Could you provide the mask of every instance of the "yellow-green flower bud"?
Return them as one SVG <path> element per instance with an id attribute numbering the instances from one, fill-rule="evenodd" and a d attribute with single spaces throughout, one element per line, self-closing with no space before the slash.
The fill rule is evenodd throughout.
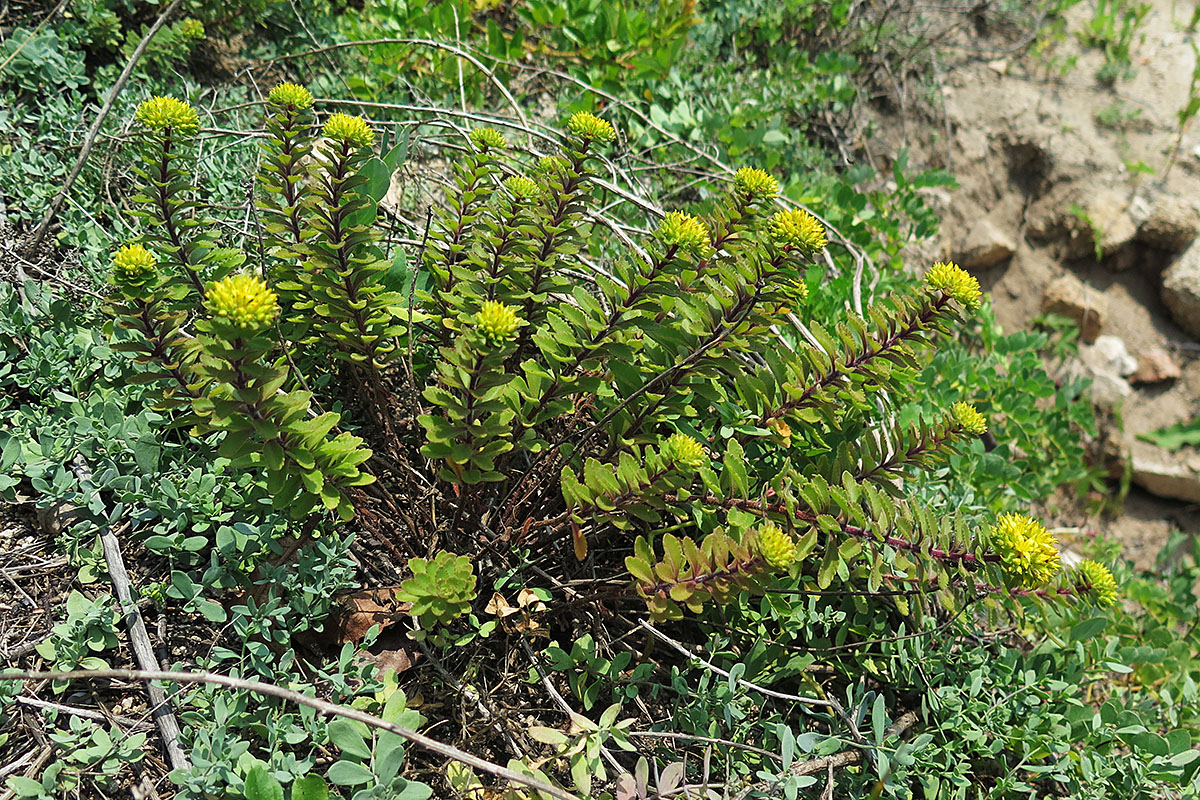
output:
<path id="1" fill-rule="evenodd" d="M 119 249 L 113 258 L 111 275 L 114 284 L 128 295 L 134 295 L 156 276 L 156 257 L 143 246 L 135 243 L 127 245 Z"/>
<path id="2" fill-rule="evenodd" d="M 279 313 L 277 296 L 258 275 L 239 273 L 209 284 L 207 288 L 206 305 L 213 316 L 226 324 L 248 331 L 258 331 L 271 324 Z"/>
<path id="3" fill-rule="evenodd" d="M 773 523 L 767 521 L 759 528 L 757 533 L 759 553 L 768 565 L 777 570 L 787 569 L 795 559 L 796 548 L 792 537 Z"/>
<path id="4" fill-rule="evenodd" d="M 476 325 L 485 338 L 493 347 L 497 347 L 514 339 L 518 330 L 524 322 L 516 314 L 512 307 L 498 301 L 485 301 L 476 315 Z"/>
<path id="5" fill-rule="evenodd" d="M 177 30 L 183 37 L 194 40 L 203 39 L 206 33 L 203 23 L 197 19 L 188 17 L 182 20 L 179 24 Z"/>
<path id="6" fill-rule="evenodd" d="M 523 176 L 511 176 L 504 180 L 504 185 L 509 192 L 519 201 L 526 201 L 537 197 L 539 193 L 539 186 L 532 180 Z"/>
<path id="7" fill-rule="evenodd" d="M 779 190 L 778 182 L 770 175 L 761 169 L 744 167 L 737 170 L 734 177 L 734 193 L 740 200 L 749 202 L 776 198 Z"/>
<path id="8" fill-rule="evenodd" d="M 1097 605 L 1101 607 L 1107 607 L 1116 603 L 1118 598 L 1118 591 L 1115 579 L 1110 570 L 1106 567 L 1093 560 L 1085 560 L 1077 566 L 1078 579 L 1092 594 Z"/>
<path id="9" fill-rule="evenodd" d="M 268 96 L 268 100 L 273 104 L 298 110 L 309 110 L 314 104 L 314 97 L 308 89 L 298 84 L 286 82 L 273 87 Z"/>
<path id="10" fill-rule="evenodd" d="M 667 439 L 660 448 L 660 454 L 666 463 L 685 470 L 695 470 L 708 463 L 708 458 L 701 444 L 690 436 L 682 433 L 676 433 Z"/>
<path id="11" fill-rule="evenodd" d="M 987 420 L 973 405 L 961 401 L 953 404 L 951 408 L 951 415 L 954 422 L 963 432 L 977 437 L 987 432 Z"/>
<path id="12" fill-rule="evenodd" d="M 539 172 L 555 176 L 562 176 L 567 172 L 570 166 L 568 162 L 560 156 L 548 155 L 540 158 L 537 164 L 537 168 Z"/>
<path id="13" fill-rule="evenodd" d="M 685 252 L 702 253 L 710 247 L 709 231 L 706 225 L 697 217 L 678 211 L 668 212 L 660 224 L 655 234 L 658 239 L 664 246 L 677 248 Z"/>
<path id="14" fill-rule="evenodd" d="M 587 142 L 594 141 L 607 144 L 613 142 L 616 138 L 616 131 L 610 123 L 587 111 L 580 111 L 572 115 L 567 122 L 567 130 L 574 137 Z"/>
<path id="15" fill-rule="evenodd" d="M 1030 589 L 1041 586 L 1053 577 L 1060 567 L 1060 556 L 1056 539 L 1040 522 L 1021 514 L 1009 513 L 1000 516 L 991 533 L 991 546 L 1000 557 L 1002 569 L 1013 585 Z"/>
<path id="16" fill-rule="evenodd" d="M 492 128 L 485 127 L 476 129 L 470 132 L 469 139 L 474 146 L 481 151 L 486 152 L 495 149 L 504 149 L 507 145 L 506 137 L 498 131 Z"/>
<path id="17" fill-rule="evenodd" d="M 348 115 L 340 112 L 332 115 L 323 127 L 323 135 L 327 138 L 338 142 L 347 143 L 360 148 L 370 147 L 374 141 L 374 132 L 362 117 Z"/>
<path id="18" fill-rule="evenodd" d="M 953 262 L 938 262 L 926 273 L 926 287 L 933 292 L 941 291 L 967 308 L 973 310 L 980 306 L 982 294 L 978 280 Z"/>
<path id="19" fill-rule="evenodd" d="M 135 111 L 135 117 L 143 126 L 157 133 L 169 132 L 175 134 L 186 136 L 194 135 L 199 129 L 199 119 L 194 109 L 187 103 L 176 98 L 157 96 L 142 102 Z"/>
<path id="20" fill-rule="evenodd" d="M 772 217 L 770 223 L 770 235 L 780 245 L 790 250 L 798 252 L 807 257 L 811 257 L 826 247 L 827 243 L 825 228 L 813 215 L 802 209 L 791 209 L 777 212 Z"/>

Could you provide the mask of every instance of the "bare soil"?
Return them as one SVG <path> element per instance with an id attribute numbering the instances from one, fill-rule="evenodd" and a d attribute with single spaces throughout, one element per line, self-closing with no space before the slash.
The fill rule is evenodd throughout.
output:
<path id="1" fill-rule="evenodd" d="M 893 103 L 873 118 L 878 135 L 869 146 L 877 158 L 907 151 L 912 168 L 941 168 L 955 175 L 959 189 L 931 191 L 930 198 L 945 219 L 939 239 L 915 255 L 911 263 L 958 256 L 981 218 L 1015 244 L 1011 256 L 992 266 L 974 270 L 990 293 L 997 318 L 1008 331 L 1030 326 L 1040 313 L 1044 290 L 1057 277 L 1071 272 L 1107 301 L 1108 315 L 1102 333 L 1120 337 L 1134 359 L 1154 348 L 1165 348 L 1182 364 L 1183 376 L 1174 382 L 1136 388 L 1109 419 L 1126 460 L 1135 448 L 1150 448 L 1136 435 L 1194 417 L 1200 409 L 1200 344 L 1176 325 L 1160 297 L 1161 273 L 1174 256 L 1142 245 L 1133 236 L 1137 223 L 1161 197 L 1174 197 L 1191 206 L 1200 195 L 1200 124 L 1179 132 L 1177 113 L 1188 101 L 1196 35 L 1185 30 L 1192 12 L 1191 5 L 1156 0 L 1133 42 L 1132 74 L 1108 86 L 1096 78 L 1106 56 L 1077 36 L 1094 14 L 1092 3 L 1080 3 L 1068 12 L 1066 33 L 1049 49 L 1025 48 L 998 59 L 980 55 L 980 44 L 995 44 L 991 56 L 1004 44 L 959 37 L 943 70 L 923 85 L 903 87 L 907 96 L 929 98 L 924 102 Z M 1097 516 L 1082 504 L 1061 523 L 1094 527 L 1124 542 L 1126 556 L 1142 567 L 1151 567 L 1173 527 L 1196 533 L 1200 519 L 1195 505 L 1152 495 L 1135 485 L 1115 515 Z M 1200 451 L 1187 448 L 1172 458 L 1200 471 Z M 1099 260 L 1094 253 L 1093 229 L 1108 246 Z M 1059 67 L 1071 58 L 1075 66 L 1064 72 Z"/>

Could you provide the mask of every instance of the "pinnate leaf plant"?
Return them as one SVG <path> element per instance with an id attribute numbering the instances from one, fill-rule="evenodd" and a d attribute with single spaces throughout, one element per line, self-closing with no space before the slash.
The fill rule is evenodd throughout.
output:
<path id="1" fill-rule="evenodd" d="M 965 401 L 911 427 L 896 423 L 894 410 L 910 400 L 915 373 L 982 302 L 978 281 L 953 263 L 934 264 L 920 289 L 830 321 L 807 313 L 831 234 L 813 214 L 781 202 L 775 180 L 760 169 L 741 168 L 702 215 L 674 209 L 650 219 L 612 218 L 606 154 L 619 135 L 603 118 L 580 111 L 535 151 L 517 149 L 497 129 L 479 128 L 462 136 L 445 199 L 399 257 L 388 252 L 376 173 L 396 167 L 375 152 L 377 133 L 364 118 L 319 113 L 305 88 L 283 83 L 267 97 L 253 233 L 242 251 L 221 241 L 192 170 L 200 121 L 188 104 L 169 98 L 148 99 L 137 111 L 142 236 L 113 256 L 110 310 L 119 329 L 118 344 L 145 367 L 136 378 L 157 388 L 160 405 L 196 437 L 260 478 L 261 499 L 298 517 L 329 512 L 363 527 L 412 559 L 401 593 L 422 629 L 454 626 L 501 571 L 533 564 L 552 582 L 589 576 L 655 620 L 677 619 L 774 587 L 821 591 L 837 582 L 901 607 L 982 601 L 999 610 L 1044 602 L 1112 604 L 1117 590 L 1108 569 L 1095 561 L 1063 569 L 1054 535 L 1028 515 L 925 507 L 908 487 L 933 477 L 987 431 L 988 420 Z"/>

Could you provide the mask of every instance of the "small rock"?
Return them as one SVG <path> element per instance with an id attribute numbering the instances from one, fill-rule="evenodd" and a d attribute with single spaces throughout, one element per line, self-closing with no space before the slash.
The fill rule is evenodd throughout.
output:
<path id="1" fill-rule="evenodd" d="M 1200 337 L 1200 243 L 1193 242 L 1163 274 L 1162 298 L 1176 324 L 1194 336 Z"/>
<path id="2" fill-rule="evenodd" d="M 1131 375 L 1138 367 L 1138 361 L 1129 354 L 1124 341 L 1113 335 L 1102 335 L 1096 338 L 1094 344 L 1083 346 L 1080 350 L 1080 356 L 1086 365 L 1095 372 L 1100 373 L 1106 372 L 1121 377 Z"/>
<path id="3" fill-rule="evenodd" d="M 1090 222 L 1090 232 L 1094 243 L 1098 245 L 1103 254 L 1108 254 L 1118 251 L 1134 239 L 1138 231 L 1128 210 L 1128 204 L 1124 198 L 1115 191 L 1105 190 L 1098 193 L 1087 205 L 1087 215 Z"/>
<path id="4" fill-rule="evenodd" d="M 1183 252 L 1195 240 L 1200 229 L 1200 214 L 1194 206 L 1176 197 L 1162 196 L 1155 202 L 1139 229 L 1137 237 L 1139 241 L 1153 247 L 1171 252 Z"/>
<path id="5" fill-rule="evenodd" d="M 1073 275 L 1067 274 L 1055 280 L 1046 288 L 1042 303 L 1042 312 L 1059 314 L 1074 320 L 1079 327 L 1082 341 L 1089 344 L 1095 341 L 1107 319 L 1107 299 L 1100 293 L 1085 284 Z M 1197 312 L 1200 317 L 1200 300 L 1197 301 Z"/>
<path id="6" fill-rule="evenodd" d="M 1133 449 L 1131 470 L 1133 482 L 1156 496 L 1200 503 L 1200 483 L 1194 470 L 1183 459 L 1154 447 L 1139 442 Z"/>
<path id="7" fill-rule="evenodd" d="M 1179 378 L 1182 374 L 1180 366 L 1173 356 L 1163 348 L 1156 347 L 1139 354 L 1136 370 L 1129 379 L 1132 384 L 1151 384 Z"/>
<path id="8" fill-rule="evenodd" d="M 954 259 L 962 266 L 970 270 L 990 267 L 1011 257 L 1017 246 L 1012 236 L 1003 231 L 989 219 L 983 218 L 974 224 L 965 237 Z"/>
<path id="9" fill-rule="evenodd" d="M 1002 59 L 987 62 L 987 67 L 993 71 L 1000 75 L 1007 75 L 1009 68 L 1008 60 Z"/>
<path id="10" fill-rule="evenodd" d="M 1113 411 L 1123 403 L 1133 392 L 1132 386 L 1123 378 L 1109 371 L 1099 371 L 1091 370 L 1091 377 L 1092 382 L 1089 388 L 1090 398 L 1096 407 L 1107 412 Z"/>

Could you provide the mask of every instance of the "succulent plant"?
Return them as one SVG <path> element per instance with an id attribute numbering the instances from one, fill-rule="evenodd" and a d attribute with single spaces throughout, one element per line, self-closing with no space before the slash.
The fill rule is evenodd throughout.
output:
<path id="1" fill-rule="evenodd" d="M 410 614 L 419 619 L 422 627 L 427 629 L 439 625 L 445 625 L 466 614 L 476 596 L 476 579 L 470 559 L 466 556 L 459 556 L 447 551 L 441 551 L 431 561 L 424 558 L 414 558 L 409 561 L 412 577 L 404 581 L 397 595 L 398 599 L 411 604 Z"/>

